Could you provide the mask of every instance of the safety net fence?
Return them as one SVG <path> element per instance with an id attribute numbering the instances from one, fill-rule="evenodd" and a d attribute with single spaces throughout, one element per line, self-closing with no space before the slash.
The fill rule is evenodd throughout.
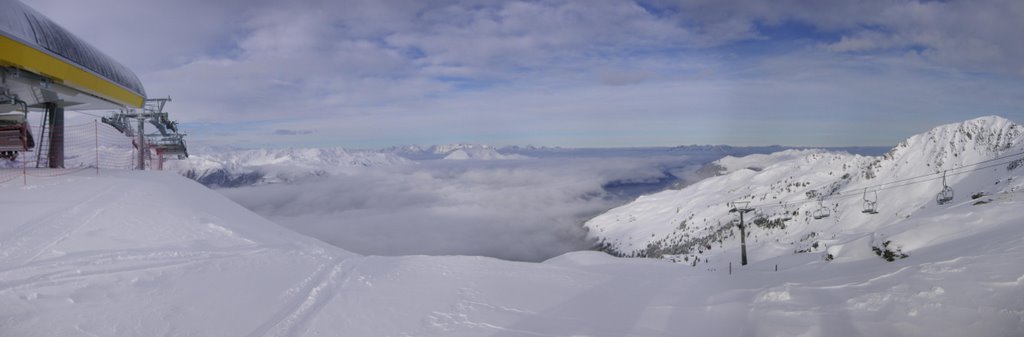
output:
<path id="1" fill-rule="evenodd" d="M 62 131 L 58 128 L 48 128 L 32 127 L 32 141 L 23 138 L 21 148 L 7 146 L 0 156 L 0 186 L 7 186 L 17 184 L 29 184 L 32 179 L 61 176 L 91 170 L 98 174 L 105 170 L 129 170 L 137 168 L 139 153 L 143 155 L 146 166 L 151 166 L 157 159 L 154 151 L 148 147 L 146 142 L 139 144 L 138 139 L 127 136 L 111 126 L 95 120 L 89 122 L 64 125 Z M 51 144 L 63 144 L 62 151 L 51 151 Z M 62 155 L 63 163 L 59 162 Z M 142 150 L 138 151 L 141 144 Z"/>

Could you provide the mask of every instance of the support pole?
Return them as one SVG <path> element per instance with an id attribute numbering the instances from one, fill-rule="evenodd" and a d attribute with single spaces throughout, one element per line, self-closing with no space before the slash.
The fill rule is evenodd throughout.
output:
<path id="1" fill-rule="evenodd" d="M 744 213 L 748 212 L 753 211 L 753 208 L 748 208 L 749 202 L 743 201 L 736 201 L 728 204 L 731 209 L 729 210 L 730 214 L 734 212 L 739 213 L 739 222 L 738 227 L 740 228 L 741 244 L 741 265 L 747 265 L 747 258 L 745 240 L 746 235 L 745 228 Z"/>
<path id="2" fill-rule="evenodd" d="M 50 112 L 49 109 L 44 108 L 43 117 L 40 123 L 39 145 L 37 145 L 37 149 L 36 153 L 37 157 L 36 159 L 35 168 L 40 168 L 40 163 L 41 165 L 43 151 L 42 149 L 43 145 L 47 138 L 47 121 L 49 120 L 49 116 Z"/>
<path id="3" fill-rule="evenodd" d="M 49 118 L 48 124 L 50 124 L 50 138 L 48 156 L 48 168 L 64 168 L 64 109 L 54 103 L 46 103 L 45 105 Z"/>
<path id="4" fill-rule="evenodd" d="M 745 241 L 745 233 L 744 212 L 740 210 L 740 222 L 739 226 L 741 234 L 741 265 L 747 265 L 747 257 Z"/>
<path id="5" fill-rule="evenodd" d="M 158 147 L 155 150 L 157 162 L 156 167 L 157 170 L 162 171 L 163 169 L 163 161 L 164 163 L 162 149 Z"/>
<path id="6" fill-rule="evenodd" d="M 148 151 L 145 147 L 144 128 L 144 123 L 145 119 L 141 117 L 137 119 L 138 123 L 138 127 L 137 131 L 138 135 L 137 146 L 138 150 L 138 162 L 137 166 L 139 170 L 145 170 L 145 156 Z"/>

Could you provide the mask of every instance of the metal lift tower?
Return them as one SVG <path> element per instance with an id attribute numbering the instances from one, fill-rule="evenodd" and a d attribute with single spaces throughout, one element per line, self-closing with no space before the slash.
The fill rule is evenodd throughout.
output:
<path id="1" fill-rule="evenodd" d="M 741 202 L 737 201 L 730 204 L 730 213 L 739 213 L 739 222 L 738 227 L 740 228 L 741 246 L 741 265 L 747 265 L 747 256 L 745 242 L 745 238 L 746 236 L 745 231 L 744 214 L 748 212 L 753 211 L 753 208 L 749 208 L 749 202 Z"/>

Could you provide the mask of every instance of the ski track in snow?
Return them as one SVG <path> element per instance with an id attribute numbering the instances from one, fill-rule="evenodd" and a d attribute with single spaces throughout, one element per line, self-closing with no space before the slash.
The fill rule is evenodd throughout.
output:
<path id="1" fill-rule="evenodd" d="M 248 249 L 227 249 L 219 251 L 164 251 L 156 250 L 118 251 L 103 253 L 77 255 L 45 260 L 35 264 L 28 264 L 16 268 L 0 271 L 0 293 L 12 290 L 53 286 L 86 279 L 95 276 L 118 274 L 175 267 L 182 267 L 225 259 L 248 257 L 259 254 L 271 253 L 270 249 L 259 247 Z M 32 274 L 32 276 L 19 279 L 15 277 L 19 274 Z M 125 266 L 126 262 L 132 262 Z"/>
<path id="2" fill-rule="evenodd" d="M 94 218 L 107 209 L 104 205 L 116 204 L 124 197 L 114 197 L 113 201 L 108 198 L 113 192 L 122 190 L 127 187 L 122 182 L 107 187 L 87 199 L 77 203 L 66 211 L 62 211 L 27 222 L 18 228 L 16 233 L 9 235 L 7 240 L 0 247 L 0 254 L 3 258 L 0 268 L 8 269 L 20 266 L 31 262 L 44 253 L 49 248 L 65 239 L 78 229 L 91 223 Z M 80 219 L 85 212 L 90 214 L 84 217 L 86 221 L 68 221 Z"/>
<path id="3" fill-rule="evenodd" d="M 354 268 L 345 266 L 351 264 L 351 260 L 344 261 L 321 264 L 315 272 L 293 288 L 289 289 L 288 293 L 293 293 L 292 298 L 283 305 L 281 310 L 265 323 L 248 335 L 253 336 L 294 336 L 303 335 L 308 328 L 307 323 L 313 317 L 334 297 L 340 287 L 349 281 L 349 277 L 345 275 Z M 343 276 L 344 278 L 339 285 L 338 279 Z"/>

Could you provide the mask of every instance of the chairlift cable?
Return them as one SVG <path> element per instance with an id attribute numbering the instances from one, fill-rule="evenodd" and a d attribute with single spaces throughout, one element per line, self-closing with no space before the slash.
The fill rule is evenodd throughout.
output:
<path id="1" fill-rule="evenodd" d="M 875 192 L 893 189 L 937 180 L 944 179 L 943 176 L 936 176 L 941 172 L 932 173 L 879 184 L 839 191 L 832 195 L 821 198 L 824 200 L 840 200 L 857 196 L 846 193 L 860 189 L 870 189 Z M 979 165 L 1013 157 L 1024 156 L 1024 152 L 1008 155 L 974 163 L 964 165 L 951 169 L 943 171 L 949 176 L 954 176 L 987 169 L 1000 166 L 1006 165 L 1016 160 L 1006 161 L 980 167 L 976 167 L 968 170 L 962 170 L 965 168 Z M 801 205 L 815 202 L 815 200 L 793 200 L 795 201 L 750 205 L 747 208 L 768 209 L 782 206 Z M 922 180 L 918 179 L 934 176 L 930 178 Z"/>

